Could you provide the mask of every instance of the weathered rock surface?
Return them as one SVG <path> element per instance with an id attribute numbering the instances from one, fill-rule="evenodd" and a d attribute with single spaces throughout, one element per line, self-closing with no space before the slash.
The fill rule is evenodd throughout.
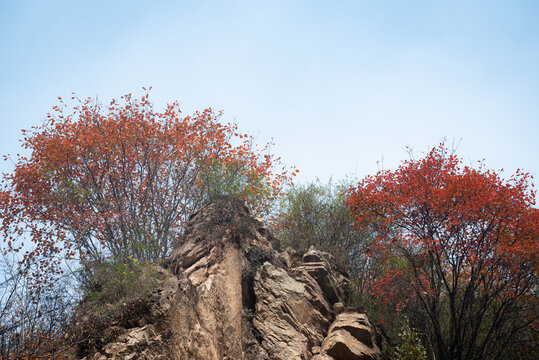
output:
<path id="1" fill-rule="evenodd" d="M 88 355 L 86 359 L 119 359 L 246 360 L 304 360 L 377 359 L 380 353 L 374 329 L 364 314 L 347 312 L 342 302 L 348 279 L 335 268 L 331 255 L 312 248 L 302 256 L 290 247 L 279 253 L 280 243 L 264 226 L 261 220 L 250 216 L 248 209 L 236 201 L 224 199 L 206 206 L 193 215 L 188 223 L 182 243 L 166 261 L 167 269 L 156 267 L 162 278 L 160 286 L 148 294 L 145 304 L 148 310 L 132 321 L 129 329 L 115 329 L 112 323 L 109 332 L 115 336 L 99 349 Z"/>
<path id="2" fill-rule="evenodd" d="M 349 360 L 366 360 L 375 359 L 379 356 L 380 351 L 376 343 L 376 335 L 374 327 L 371 325 L 366 315 L 357 313 L 340 313 L 337 317 L 329 329 L 328 335 L 324 340 L 321 351 L 326 354 L 331 356 L 336 359 Z"/>
<path id="3" fill-rule="evenodd" d="M 268 354 L 271 359 L 281 360 L 290 359 L 309 359 L 313 356 L 310 351 L 313 346 L 320 346 L 331 319 L 331 311 L 328 303 L 324 298 L 318 285 L 304 273 L 299 272 L 291 276 L 286 270 L 277 268 L 269 262 L 265 262 L 260 268 L 255 276 L 256 312 L 253 323 L 254 326 L 262 336 L 261 346 Z"/>
<path id="4" fill-rule="evenodd" d="M 338 302 L 344 296 L 344 279 L 341 275 L 338 280 L 335 275 L 336 271 L 332 266 L 334 259 L 330 254 L 319 251 L 311 247 L 303 256 L 303 264 L 300 266 L 305 270 L 317 281 L 325 296 L 331 304 Z"/>

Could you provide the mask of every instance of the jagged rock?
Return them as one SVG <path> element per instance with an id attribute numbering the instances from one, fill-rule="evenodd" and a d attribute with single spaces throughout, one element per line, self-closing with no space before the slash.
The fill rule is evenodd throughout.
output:
<path id="1" fill-rule="evenodd" d="M 367 317 L 366 314 L 352 313 L 344 313 L 337 316 L 336 319 L 330 327 L 329 332 L 337 331 L 342 329 L 347 331 L 353 336 L 361 342 L 366 344 L 369 346 L 373 346 L 374 342 L 374 330 Z"/>
<path id="2" fill-rule="evenodd" d="M 247 360 L 311 360 L 374 359 L 379 352 L 370 323 L 364 315 L 344 312 L 342 285 L 349 280 L 335 267 L 332 255 L 312 248 L 303 256 L 290 247 L 279 253 L 280 243 L 264 225 L 261 220 L 251 216 L 248 209 L 238 201 L 222 199 L 204 207 L 189 218 L 181 245 L 165 261 L 166 269 L 158 266 L 152 270 L 159 275 L 159 285 L 143 299 L 144 312 L 120 327 L 113 324 L 108 328 L 108 343 L 92 350 L 87 359 L 99 360 L 110 359 Z M 82 315 L 78 322 L 84 326 L 85 322 Z"/>
<path id="3" fill-rule="evenodd" d="M 150 310 L 151 319 L 147 319 L 146 322 L 152 322 L 156 319 L 167 314 L 171 307 L 173 306 L 178 289 L 178 279 L 167 271 L 160 267 L 156 267 L 157 271 L 165 277 L 162 285 L 150 292 L 148 299 Z"/>
<path id="4" fill-rule="evenodd" d="M 172 320 L 176 325 L 173 330 L 173 336 L 177 343 L 177 353 L 179 359 L 223 359 L 227 357 L 231 359 L 241 359 L 242 349 L 242 310 L 241 287 L 242 274 L 240 250 L 231 244 L 227 244 L 223 251 L 221 261 L 205 273 L 200 273 L 193 284 L 191 277 L 184 281 L 184 290 L 179 295 L 179 303 L 175 310 Z"/>
<path id="5" fill-rule="evenodd" d="M 345 311 L 345 307 L 343 303 L 342 302 L 338 302 L 334 304 L 333 305 L 332 309 L 335 316 L 336 316 L 344 312 Z"/>
<path id="6" fill-rule="evenodd" d="M 331 304 L 338 302 L 342 299 L 343 293 L 341 289 L 338 285 L 338 282 L 331 265 L 334 259 L 330 254 L 317 250 L 312 247 L 303 256 L 303 264 L 301 265 L 317 282 L 324 293 L 325 296 Z"/>
<path id="7" fill-rule="evenodd" d="M 305 263 L 310 263 L 325 262 L 328 267 L 331 266 L 331 263 L 334 262 L 334 258 L 331 254 L 318 250 L 313 246 L 311 246 L 308 250 L 302 257 L 302 261 Z"/>
<path id="8" fill-rule="evenodd" d="M 272 233 L 268 230 L 263 221 L 262 218 L 258 217 L 253 217 L 255 218 L 253 219 L 257 221 L 257 229 L 260 234 L 268 240 L 271 246 L 274 250 L 280 250 L 281 246 L 281 242 L 278 238 L 274 237 Z"/>
<path id="9" fill-rule="evenodd" d="M 114 357 L 119 355 L 123 352 L 127 350 L 127 344 L 121 343 L 111 343 L 106 346 L 105 346 L 104 350 L 105 354 L 109 355 Z"/>
<path id="10" fill-rule="evenodd" d="M 177 265 L 183 269 L 187 269 L 205 256 L 211 248 L 211 244 L 206 242 L 200 242 L 198 243 L 192 242 L 185 243 L 171 255 L 180 258 Z"/>
<path id="11" fill-rule="evenodd" d="M 334 279 L 329 270 L 324 262 L 319 262 L 315 263 L 311 262 L 301 266 L 315 279 L 322 290 L 325 296 L 331 304 L 338 302 L 340 298 L 336 288 L 336 279 Z"/>
<path id="12" fill-rule="evenodd" d="M 262 337 L 262 346 L 273 360 L 288 359 L 309 359 L 313 356 L 310 351 L 313 346 L 319 346 L 323 339 L 325 332 L 331 318 L 331 311 L 316 282 L 308 279 L 307 274 L 297 273 L 295 278 L 291 276 L 283 269 L 278 268 L 266 261 L 255 276 L 254 283 L 256 298 L 256 313 L 253 324 Z"/>
<path id="13" fill-rule="evenodd" d="M 336 317 L 336 319 L 330 327 L 328 334 L 322 345 L 322 353 L 329 355 L 338 360 L 369 360 L 378 359 L 381 353 L 375 341 L 376 337 L 374 328 L 370 323 L 366 315 L 357 313 L 342 313 Z"/>
<path id="14" fill-rule="evenodd" d="M 280 254 L 281 257 L 285 266 L 290 269 L 291 268 L 300 266 L 302 263 L 302 256 L 294 249 L 290 247 L 285 248 Z"/>

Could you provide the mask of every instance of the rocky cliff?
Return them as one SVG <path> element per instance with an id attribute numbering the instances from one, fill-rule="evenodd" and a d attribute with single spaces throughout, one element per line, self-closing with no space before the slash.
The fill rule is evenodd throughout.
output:
<path id="1" fill-rule="evenodd" d="M 159 286 L 145 297 L 123 325 L 113 324 L 103 332 L 102 346 L 94 349 L 85 359 L 187 359 L 199 360 L 226 359 L 260 360 L 264 359 L 287 360 L 296 359 L 331 360 L 376 359 L 381 356 L 375 329 L 365 314 L 347 311 L 342 302 L 348 279 L 338 270 L 329 254 L 313 249 L 302 255 L 290 248 L 280 251 L 280 245 L 260 220 L 251 216 L 246 206 L 229 199 L 214 202 L 202 208 L 190 218 L 181 247 L 177 248 L 166 261 L 164 267 L 156 267 L 155 271 L 159 273 Z M 79 326 L 85 326 L 84 321 L 79 319 Z"/>

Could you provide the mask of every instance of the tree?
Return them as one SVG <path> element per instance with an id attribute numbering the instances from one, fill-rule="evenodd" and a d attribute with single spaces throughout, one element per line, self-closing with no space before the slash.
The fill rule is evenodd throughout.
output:
<path id="1" fill-rule="evenodd" d="M 64 333 L 63 329 L 68 325 L 69 311 L 72 305 L 73 298 L 69 297 L 64 281 L 57 282 L 53 288 L 49 287 L 37 294 L 31 291 L 23 272 L 18 270 L 16 258 L 3 256 L 0 260 L 0 359 L 66 359 L 70 349 L 73 345 L 73 340 L 69 334 Z"/>
<path id="2" fill-rule="evenodd" d="M 168 254 L 173 243 L 177 242 L 185 219 L 212 196 L 231 195 L 246 201 L 255 212 L 262 215 L 270 213 L 272 203 L 291 179 L 289 173 L 269 151 L 269 144 L 261 150 L 256 147 L 252 137 L 239 133 L 235 125 L 219 123 L 220 113 L 216 114 L 210 109 L 183 117 L 177 103 L 169 104 L 163 112 L 155 112 L 147 93 L 138 101 L 128 94 L 106 106 L 93 99 L 79 100 L 71 110 L 60 98 L 60 106 L 55 106 L 42 126 L 24 132 L 23 147 L 30 152 L 30 156 L 17 158 L 14 172 L 4 176 L 0 193 L 1 227 L 9 252 L 25 251 L 24 261 L 41 262 L 38 271 L 24 275 L 32 276 L 37 284 L 50 283 L 53 277 L 61 271 L 60 259 L 78 257 L 85 261 L 122 260 L 131 255 L 138 260 L 158 261 Z M 35 245 L 30 250 L 22 244 L 25 239 Z"/>
<path id="3" fill-rule="evenodd" d="M 346 305 L 353 307 L 364 307 L 366 303 L 365 299 L 370 297 L 365 291 L 370 278 L 371 264 L 365 254 L 365 248 L 370 243 L 371 232 L 357 229 L 349 210 L 345 205 L 346 198 L 345 193 L 352 183 L 349 178 L 336 183 L 331 180 L 326 184 L 322 184 L 319 180 L 308 184 L 292 186 L 281 199 L 278 213 L 274 223 L 274 230 L 284 246 L 289 246 L 304 253 L 311 245 L 333 254 L 339 265 L 345 268 L 352 281 L 347 292 Z"/>
<path id="4" fill-rule="evenodd" d="M 395 349 L 395 360 L 427 360 L 426 350 L 423 346 L 415 330 L 411 328 L 408 320 L 405 316 L 402 322 L 404 322 L 398 335 L 399 339 L 399 345 Z"/>
<path id="5" fill-rule="evenodd" d="M 290 246 L 304 253 L 311 245 L 332 253 L 341 264 L 346 266 L 354 274 L 365 269 L 351 269 L 360 263 L 359 258 L 363 253 L 363 249 L 368 242 L 369 236 L 367 232 L 359 231 L 355 226 L 349 210 L 345 205 L 345 192 L 350 187 L 351 181 L 345 180 L 334 184 L 331 179 L 327 184 L 323 184 L 318 180 L 314 182 L 302 185 L 294 185 L 281 197 L 280 205 L 274 225 L 277 235 L 285 246 Z"/>
<path id="6" fill-rule="evenodd" d="M 347 203 L 359 227 L 364 228 L 375 225 L 377 234 L 369 250 L 372 257 L 401 258 L 404 266 L 382 274 L 375 287 L 378 296 L 386 301 L 404 300 L 397 304 L 401 312 L 405 306 L 416 307 L 408 310 L 418 319 L 419 314 L 425 314 L 424 323 L 415 326 L 425 331 L 434 344 L 437 359 L 495 359 L 515 351 L 526 341 L 535 341 L 537 335 L 538 315 L 537 311 L 539 212 L 534 206 L 535 198 L 530 175 L 519 170 L 509 180 L 504 180 L 496 172 L 479 167 L 462 166 L 462 161 L 442 144 L 429 152 L 423 159 L 405 161 L 396 171 L 382 171 L 373 176 L 368 176 L 350 191 Z"/>
<path id="7" fill-rule="evenodd" d="M 348 209 L 344 204 L 345 198 L 343 194 L 350 185 L 344 182 L 336 185 L 330 181 L 326 184 L 322 184 L 318 181 L 309 184 L 292 186 L 282 198 L 275 226 L 278 236 L 284 244 L 304 252 L 312 245 L 320 247 L 329 251 L 345 264 L 353 248 L 357 248 L 363 235 L 354 228 L 353 220 Z"/>

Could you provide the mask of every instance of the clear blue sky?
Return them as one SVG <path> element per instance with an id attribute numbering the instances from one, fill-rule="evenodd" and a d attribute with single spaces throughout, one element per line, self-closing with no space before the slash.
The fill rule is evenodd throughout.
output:
<path id="1" fill-rule="evenodd" d="M 277 144 L 273 149 L 288 163 L 302 170 L 300 180 L 341 178 L 347 174 L 362 176 L 376 171 L 378 161 L 383 158 L 384 168 L 392 168 L 407 157 L 404 146 L 411 146 L 419 156 L 445 138 L 461 141 L 458 153 L 468 161 L 485 158 L 488 167 L 512 172 L 519 167 L 539 176 L 539 1 L 252 1 L 42 1 L 0 0 L 0 154 L 19 152 L 20 130 L 39 124 L 60 96 L 68 98 L 73 90 L 81 97 L 98 96 L 105 101 L 129 92 L 142 96 L 141 86 L 153 86 L 153 101 L 157 107 L 178 99 L 187 113 L 210 106 L 225 111 L 224 121 L 236 121 L 241 129 L 256 136 L 261 144 L 272 137 Z M 10 167 L 2 162 L 0 171 Z"/>

